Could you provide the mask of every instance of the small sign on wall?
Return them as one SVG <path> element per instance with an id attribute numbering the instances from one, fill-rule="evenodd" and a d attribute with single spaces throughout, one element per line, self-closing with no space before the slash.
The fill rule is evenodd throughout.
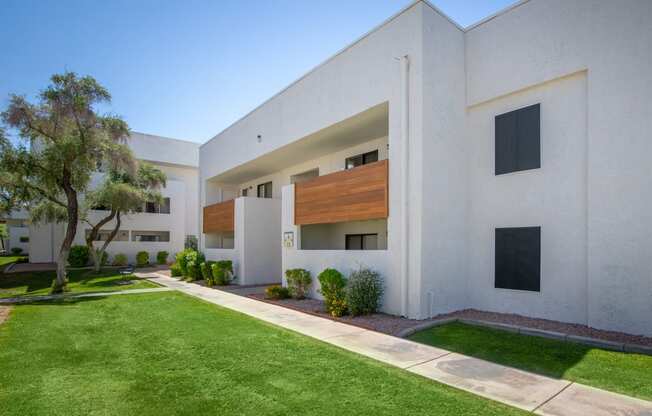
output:
<path id="1" fill-rule="evenodd" d="M 290 248 L 294 247 L 294 232 L 292 231 L 287 231 L 289 232 L 284 232 L 283 244 L 285 248 Z"/>

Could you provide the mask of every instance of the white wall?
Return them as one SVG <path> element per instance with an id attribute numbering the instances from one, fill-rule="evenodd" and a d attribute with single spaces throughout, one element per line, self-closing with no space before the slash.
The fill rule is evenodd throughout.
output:
<path id="1" fill-rule="evenodd" d="M 581 71 L 586 70 L 586 194 L 568 196 L 574 199 L 586 199 L 586 232 L 588 291 L 588 324 L 596 327 L 652 335 L 652 264 L 648 259 L 652 243 L 651 176 L 649 158 L 652 153 L 652 142 L 649 138 L 652 109 L 648 97 L 652 95 L 652 77 L 648 74 L 652 63 L 652 2 L 645 0 L 632 0 L 625 3 L 602 1 L 531 0 L 469 31 L 466 36 L 467 104 L 472 106 Z M 542 268 L 561 267 L 563 260 L 557 260 L 555 264 L 545 263 Z M 581 280 L 585 277 L 580 270 L 573 280 Z M 568 310 L 562 313 L 567 316 L 580 312 Z M 576 284 L 572 283 L 567 290 L 575 290 Z M 579 120 L 583 113 L 579 110 L 575 115 Z"/>
<path id="2" fill-rule="evenodd" d="M 9 235 L 7 251 L 10 252 L 12 248 L 17 247 L 22 248 L 22 254 L 27 254 L 29 251 L 29 242 L 22 242 L 19 240 L 23 237 L 29 238 L 29 228 L 26 226 L 16 226 L 8 225 L 8 231 Z"/>
<path id="3" fill-rule="evenodd" d="M 244 285 L 272 283 L 279 283 L 281 279 L 281 202 L 277 199 L 270 199 L 250 197 L 236 199 L 236 227 L 241 231 L 236 231 L 238 239 L 242 235 L 241 246 L 242 274 L 240 283 Z"/>
<path id="4" fill-rule="evenodd" d="M 469 262 L 468 291 L 471 306 L 478 309 L 521 314 L 569 322 L 587 323 L 587 279 L 586 210 L 587 193 L 586 170 L 587 141 L 586 132 L 586 72 L 572 76 L 525 90 L 470 108 L 468 114 L 469 176 L 471 197 L 468 216 L 469 240 L 473 249 L 466 254 Z M 494 288 L 494 231 L 496 227 L 541 226 L 541 292 L 516 291 Z M 494 119 L 496 115 L 537 103 L 541 104 L 541 168 L 495 176 L 494 171 Z"/>
<path id="5" fill-rule="evenodd" d="M 464 93 L 465 89 L 464 32 L 431 8 L 426 8 L 423 17 L 423 107 L 414 109 L 415 116 L 422 120 L 423 140 L 412 154 L 413 168 L 410 184 L 412 211 L 409 219 L 411 252 L 410 267 L 418 270 L 415 278 L 411 279 L 409 295 L 411 302 L 418 298 L 418 310 L 412 312 L 412 317 L 423 318 L 464 308 L 467 301 L 466 280 L 469 250 L 466 239 L 468 188 L 468 156 L 464 138 L 465 118 Z"/>

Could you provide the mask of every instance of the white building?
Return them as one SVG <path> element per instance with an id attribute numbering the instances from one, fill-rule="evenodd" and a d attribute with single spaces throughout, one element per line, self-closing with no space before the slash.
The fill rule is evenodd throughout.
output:
<path id="1" fill-rule="evenodd" d="M 21 254 L 27 254 L 29 249 L 29 222 L 28 213 L 24 210 L 19 210 L 17 211 L 13 211 L 8 215 L 0 219 L 0 224 L 5 224 L 7 230 L 8 238 L 3 240 L 3 245 L 0 245 L 0 249 L 1 251 L 3 246 L 7 253 L 11 253 L 14 248 L 21 248 Z"/>
<path id="2" fill-rule="evenodd" d="M 621 2 L 586 0 L 531 0 L 521 2 L 468 28 L 462 28 L 426 1 L 417 1 L 259 106 L 199 148 L 201 246 L 210 258 L 232 258 L 242 284 L 279 281 L 284 270 L 296 267 L 308 268 L 315 277 L 323 268 L 334 267 L 345 273 L 364 265 L 380 271 L 386 282 L 385 311 L 418 319 L 466 308 L 521 314 L 652 336 L 652 192 L 652 104 L 652 2 L 645 0 Z"/>
<path id="3" fill-rule="evenodd" d="M 171 261 L 176 252 L 183 250 L 186 237 L 198 237 L 198 144 L 190 142 L 133 132 L 128 143 L 137 159 L 149 162 L 164 172 L 167 176 L 166 187 L 160 191 L 164 199 L 164 204 L 146 204 L 142 213 L 123 215 L 119 233 L 107 249 L 111 261 L 114 255 L 120 253 L 127 255 L 130 262 L 134 263 L 137 251 L 149 251 L 150 261 L 155 261 L 157 252 L 168 251 Z M 56 261 L 65 230 L 63 224 L 30 225 L 29 232 L 29 261 L 35 263 Z M 85 235 L 91 228 L 86 222 L 79 222 L 74 244 L 85 245 Z M 105 211 L 90 211 L 89 218 L 92 224 L 107 215 Z M 108 222 L 100 236 L 107 235 L 114 228 L 114 222 Z M 93 184 L 99 184 L 103 176 L 98 173 L 93 176 Z"/>

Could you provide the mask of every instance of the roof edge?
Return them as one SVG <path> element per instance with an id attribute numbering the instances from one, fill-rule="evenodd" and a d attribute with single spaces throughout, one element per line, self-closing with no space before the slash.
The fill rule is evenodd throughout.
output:
<path id="1" fill-rule="evenodd" d="M 212 141 L 222 134 L 242 121 L 269 102 L 283 93 L 334 59 L 359 43 L 391 22 L 418 4 L 421 3 L 427 4 L 426 0 L 414 0 L 394 14 L 359 37 L 317 65 L 312 68 L 289 84 L 242 116 L 205 142 L 200 145 L 200 148 Z M 450 20 L 446 15 L 445 17 Z"/>

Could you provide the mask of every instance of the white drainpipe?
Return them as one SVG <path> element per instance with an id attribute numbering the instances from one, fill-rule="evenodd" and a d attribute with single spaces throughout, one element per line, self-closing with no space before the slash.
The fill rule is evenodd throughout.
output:
<path id="1" fill-rule="evenodd" d="M 409 279 L 409 176 L 409 57 L 406 55 L 400 58 L 401 68 L 401 134 L 402 138 L 401 153 L 401 176 L 402 180 L 401 195 L 402 207 L 401 230 L 402 237 L 401 276 L 401 311 L 403 316 L 407 317 L 409 311 L 408 307 Z"/>

